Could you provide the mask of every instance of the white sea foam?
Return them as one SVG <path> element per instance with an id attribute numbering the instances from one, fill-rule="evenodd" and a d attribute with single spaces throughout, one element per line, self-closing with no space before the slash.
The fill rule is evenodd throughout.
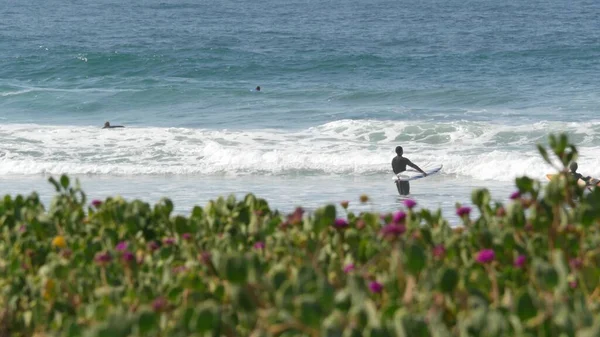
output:
<path id="1" fill-rule="evenodd" d="M 600 159 L 596 155 L 600 150 L 600 122 L 582 124 L 546 123 L 511 126 L 471 122 L 429 123 L 341 120 L 302 130 L 218 130 L 175 128 L 146 128 L 102 129 L 95 127 L 49 126 L 31 125 L 0 125 L 0 175 L 74 174 L 129 175 L 196 175 L 229 174 L 294 175 L 305 174 L 348 174 L 352 175 L 389 173 L 395 146 L 402 145 L 408 158 L 423 168 L 440 162 L 444 167 L 441 174 L 466 176 L 477 179 L 507 181 L 521 175 L 541 178 L 553 169 L 540 158 L 535 147 L 536 143 L 545 141 L 547 133 L 565 131 L 572 136 L 580 150 L 580 172 L 600 177 Z"/>

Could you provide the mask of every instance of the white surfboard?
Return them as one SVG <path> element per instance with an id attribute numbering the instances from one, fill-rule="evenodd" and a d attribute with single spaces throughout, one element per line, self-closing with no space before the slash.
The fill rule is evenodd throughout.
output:
<path id="1" fill-rule="evenodd" d="M 425 177 L 422 173 L 411 168 L 391 178 L 395 181 L 409 181 L 423 178 Z M 443 165 L 437 165 L 421 168 L 426 172 L 428 176 L 438 173 L 442 169 Z"/>

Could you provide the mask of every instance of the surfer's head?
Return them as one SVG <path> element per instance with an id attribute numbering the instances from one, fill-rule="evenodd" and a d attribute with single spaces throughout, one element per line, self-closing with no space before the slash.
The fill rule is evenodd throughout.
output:
<path id="1" fill-rule="evenodd" d="M 256 91 L 260 91 L 261 90 L 260 86 L 257 86 L 256 89 Z"/>
<path id="2" fill-rule="evenodd" d="M 110 125 L 109 121 L 107 121 L 104 123 L 104 127 L 109 127 Z"/>
<path id="3" fill-rule="evenodd" d="M 578 164 L 576 162 L 572 162 L 569 166 L 569 167 L 571 171 L 572 172 L 576 172 L 578 168 Z"/>
<path id="4" fill-rule="evenodd" d="M 400 156 L 403 154 L 403 148 L 401 146 L 397 146 L 395 150 L 395 151 L 399 157 Z"/>

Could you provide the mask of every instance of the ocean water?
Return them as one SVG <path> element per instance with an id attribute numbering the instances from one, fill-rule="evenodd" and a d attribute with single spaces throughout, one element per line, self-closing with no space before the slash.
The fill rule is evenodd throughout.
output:
<path id="1" fill-rule="evenodd" d="M 182 214 L 221 195 L 255 193 L 285 211 L 301 204 L 309 208 L 350 199 L 352 207 L 390 211 L 401 207 L 389 166 L 397 144 L 404 147 L 406 156 L 423 168 L 443 163 L 442 173 L 411 183 L 411 196 L 423 207 L 441 208 L 451 218 L 455 202 L 469 203 L 472 188 L 488 187 L 497 201 L 507 200 L 517 176 L 526 175 L 539 179 L 552 170 L 537 154 L 536 143 L 546 143 L 548 133 L 567 132 L 580 151 L 580 172 L 600 177 L 600 18 L 600 1 L 535 0 L 531 1 L 355 1 L 162 1 L 144 0 L 131 3 L 111 0 L 22 2 L 0 1 L 0 192 L 14 194 L 38 191 L 45 201 L 54 194 L 46 178 L 64 173 L 79 178 L 91 199 L 117 194 L 154 203 L 162 196 L 170 197 Z M 127 126 L 122 129 L 101 130 L 104 121 Z M 359 194 L 371 195 L 371 205 L 357 205 Z"/>

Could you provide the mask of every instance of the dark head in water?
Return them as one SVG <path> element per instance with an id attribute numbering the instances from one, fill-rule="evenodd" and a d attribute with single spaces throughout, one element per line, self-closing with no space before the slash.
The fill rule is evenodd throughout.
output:
<path id="1" fill-rule="evenodd" d="M 578 168 L 578 164 L 576 162 L 572 162 L 569 167 L 571 171 L 571 172 L 575 173 L 576 172 Z"/>
<path id="2" fill-rule="evenodd" d="M 395 151 L 398 156 L 402 156 L 403 154 L 403 148 L 401 146 L 397 146 L 395 149 Z"/>
<path id="3" fill-rule="evenodd" d="M 256 89 L 256 91 L 260 91 L 261 90 L 260 86 L 257 86 Z"/>
<path id="4" fill-rule="evenodd" d="M 104 125 L 103 129 L 106 128 L 122 128 L 125 127 L 120 125 L 116 125 L 114 126 L 110 125 L 109 121 L 106 121 Z"/>

